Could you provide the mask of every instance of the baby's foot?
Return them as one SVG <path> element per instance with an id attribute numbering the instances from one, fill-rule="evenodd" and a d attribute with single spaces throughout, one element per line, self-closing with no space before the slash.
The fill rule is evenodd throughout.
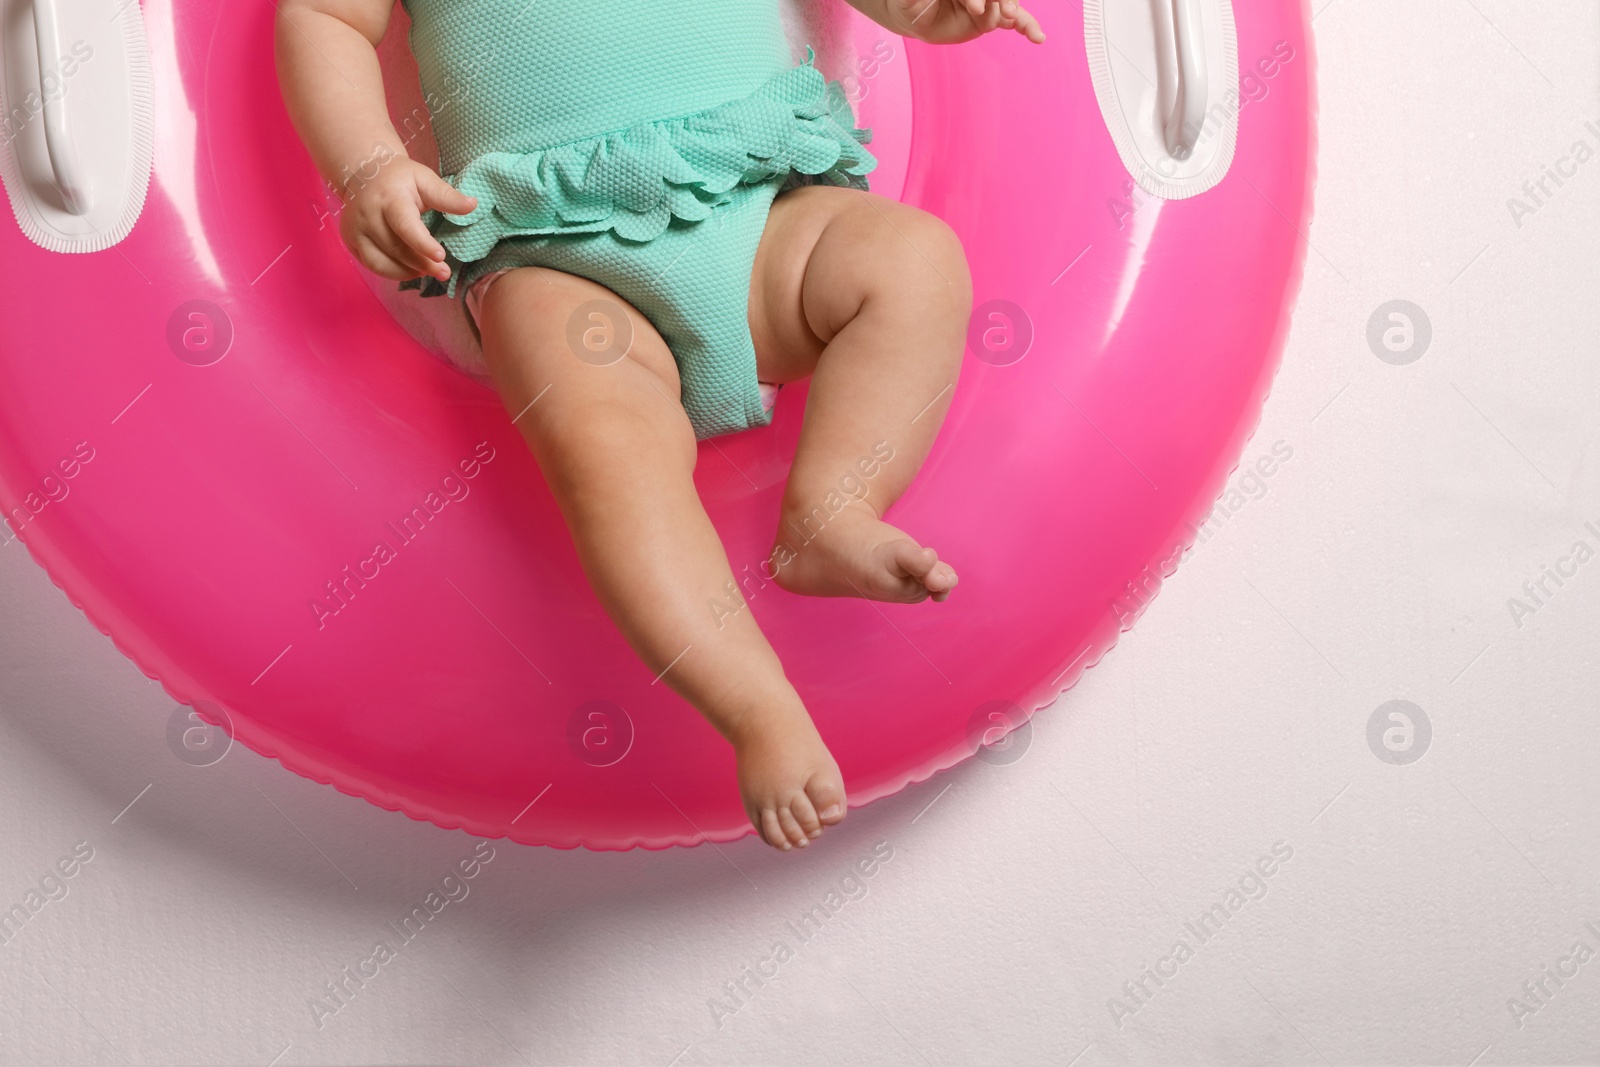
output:
<path id="1" fill-rule="evenodd" d="M 890 602 L 913 603 L 930 598 L 943 602 L 959 580 L 951 565 L 940 561 L 934 549 L 920 546 L 901 530 L 878 519 L 866 503 L 853 500 L 818 529 L 814 512 L 783 521 L 772 561 L 777 584 L 794 593 L 818 596 L 853 596 Z"/>
<path id="2" fill-rule="evenodd" d="M 739 785 L 747 815 L 764 841 L 783 851 L 806 846 L 827 827 L 842 821 L 846 811 L 846 796 L 840 771 L 803 707 L 748 714 L 730 735 L 736 753 Z"/>

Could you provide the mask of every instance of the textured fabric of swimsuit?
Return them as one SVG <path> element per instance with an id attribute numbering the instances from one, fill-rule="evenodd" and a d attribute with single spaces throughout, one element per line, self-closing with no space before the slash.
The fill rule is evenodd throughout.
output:
<path id="1" fill-rule="evenodd" d="M 748 320 L 751 268 L 770 205 L 777 194 L 798 184 L 824 183 L 864 189 L 876 161 L 864 147 L 871 133 L 857 128 L 843 91 L 815 68 L 810 48 L 803 63 L 794 64 L 775 0 L 699 0 L 681 5 L 653 0 L 403 0 L 413 22 L 410 39 L 440 150 L 439 173 L 479 203 L 470 215 L 425 214 L 424 220 L 447 251 L 450 282 L 425 277 L 400 284 L 429 296 L 456 296 L 487 272 L 521 266 L 541 266 L 590 278 L 630 302 L 651 321 L 673 352 L 682 381 L 682 400 L 698 439 L 767 424 L 772 416 L 762 405 Z"/>

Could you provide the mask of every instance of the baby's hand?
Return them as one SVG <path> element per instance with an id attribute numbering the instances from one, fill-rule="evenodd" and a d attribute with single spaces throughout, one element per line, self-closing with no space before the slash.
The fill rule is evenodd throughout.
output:
<path id="1" fill-rule="evenodd" d="M 1044 42 L 1045 35 L 1036 19 L 1014 0 L 884 0 L 889 20 L 887 27 L 906 36 L 937 44 L 959 43 L 971 40 L 996 29 L 1016 30 L 1035 44 Z"/>
<path id="2" fill-rule="evenodd" d="M 478 202 L 453 187 L 430 168 L 398 154 L 381 165 L 375 177 L 363 180 L 350 194 L 340 218 L 340 233 L 345 244 L 363 265 L 386 279 L 401 281 L 425 275 L 448 281 L 450 273 L 443 248 L 421 220 L 422 211 L 431 209 L 457 215 L 471 212 Z"/>

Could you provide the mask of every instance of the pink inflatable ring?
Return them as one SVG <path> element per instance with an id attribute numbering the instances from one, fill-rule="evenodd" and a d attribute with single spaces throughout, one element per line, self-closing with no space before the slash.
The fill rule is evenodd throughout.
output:
<path id="1" fill-rule="evenodd" d="M 272 65 L 272 6 L 213 0 L 144 0 L 155 122 L 152 182 L 135 226 L 115 247 L 75 254 L 47 250 L 5 224 L 7 313 L 0 321 L 0 498 L 8 528 L 97 627 L 176 699 L 297 773 L 418 819 L 529 844 L 615 849 L 731 841 L 752 832 L 740 804 L 730 746 L 633 655 L 590 591 L 541 474 L 494 393 L 429 353 L 376 300 L 338 238 L 323 187 L 286 118 Z M 976 284 L 969 355 L 946 423 L 923 472 L 888 516 L 958 566 L 963 584 L 944 605 L 794 597 L 761 576 L 806 398 L 803 384 L 783 390 L 772 426 L 702 443 L 696 480 L 756 616 L 838 760 L 857 808 L 953 766 L 1057 698 L 1130 627 L 1188 546 L 1253 431 L 1285 338 L 1302 267 L 1313 177 L 1313 57 L 1304 0 L 1260 0 L 1238 7 L 1237 67 L 1271 92 L 1231 96 L 1237 135 L 1225 176 L 1201 195 L 1161 200 L 1136 187 L 1101 114 L 1079 4 L 1040 0 L 1045 46 L 1003 33 L 949 48 L 904 41 L 863 22 L 856 96 L 882 164 L 872 187 L 940 215 L 964 238 Z"/>

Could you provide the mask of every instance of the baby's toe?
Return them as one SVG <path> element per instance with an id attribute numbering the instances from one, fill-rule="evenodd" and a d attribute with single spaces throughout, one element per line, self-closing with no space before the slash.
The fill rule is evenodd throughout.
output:
<path id="1" fill-rule="evenodd" d="M 788 807 L 784 807 L 778 811 L 779 822 L 789 841 L 797 847 L 807 847 L 810 842 L 808 835 L 804 832 L 799 823 Z"/>
<path id="2" fill-rule="evenodd" d="M 803 831 L 811 838 L 817 838 L 822 832 L 822 824 L 810 799 L 805 793 L 801 792 L 792 797 L 790 809 Z"/>
<path id="3" fill-rule="evenodd" d="M 930 592 L 926 584 L 927 577 L 938 563 L 937 553 L 932 549 L 918 546 L 909 539 L 899 539 L 881 547 L 886 566 L 882 581 L 883 599 L 912 603 L 925 599 Z"/>
<path id="4" fill-rule="evenodd" d="M 925 546 L 918 546 L 908 539 L 894 545 L 894 562 L 900 572 L 906 575 L 915 600 L 930 596 L 937 601 L 944 601 L 959 580 L 953 568 L 947 563 L 940 561 L 935 550 Z"/>
<path id="5" fill-rule="evenodd" d="M 923 579 L 925 584 L 931 593 L 937 594 L 946 594 L 958 584 L 959 579 L 953 568 L 947 563 L 941 561 L 935 564 Z"/>
<path id="6" fill-rule="evenodd" d="M 836 780 L 819 778 L 811 780 L 805 791 L 823 826 L 835 825 L 846 816 L 846 798 L 842 784 Z"/>
<path id="7" fill-rule="evenodd" d="M 922 581 L 938 563 L 937 553 L 932 549 L 918 545 L 908 538 L 900 538 L 890 543 L 889 547 L 893 564 L 898 571 L 904 575 Z"/>
<path id="8" fill-rule="evenodd" d="M 764 838 L 768 844 L 783 851 L 788 851 L 792 847 L 786 834 L 782 828 L 775 810 L 770 808 L 762 808 L 761 813 L 761 827 Z"/>

